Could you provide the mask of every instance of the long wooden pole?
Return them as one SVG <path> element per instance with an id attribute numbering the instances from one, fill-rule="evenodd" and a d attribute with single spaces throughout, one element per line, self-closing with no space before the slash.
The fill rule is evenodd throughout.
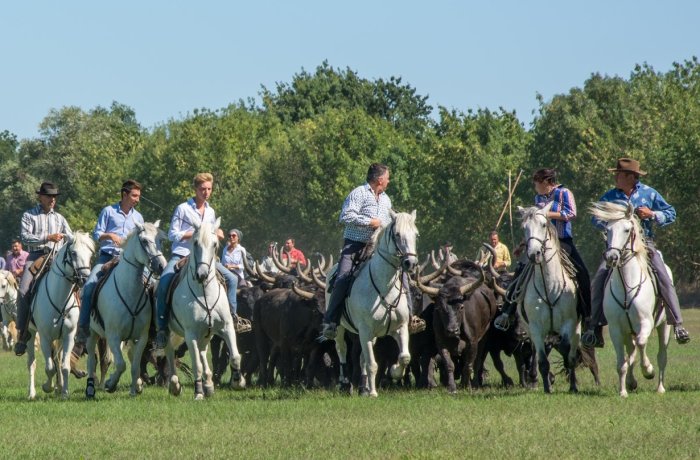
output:
<path id="1" fill-rule="evenodd" d="M 522 175 L 523 171 L 524 170 L 520 170 L 520 171 L 513 186 L 509 191 L 508 198 L 503 208 L 495 227 L 497 230 L 500 225 L 501 221 L 507 209 L 510 207 L 511 203 L 512 197 Z"/>

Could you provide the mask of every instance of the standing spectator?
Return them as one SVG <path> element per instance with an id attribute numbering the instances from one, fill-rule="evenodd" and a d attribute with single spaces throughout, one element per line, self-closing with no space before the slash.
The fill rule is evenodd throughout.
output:
<path id="1" fill-rule="evenodd" d="M 292 270 L 291 274 L 297 274 L 299 269 L 299 265 L 303 266 L 307 265 L 306 259 L 302 251 L 295 247 L 295 240 L 290 237 L 285 241 L 284 250 L 282 254 L 282 261 L 289 259 L 289 265 Z"/>
<path id="2" fill-rule="evenodd" d="M 29 253 L 23 250 L 21 241 L 18 239 L 13 239 L 11 247 L 11 251 L 7 257 L 7 269 L 12 272 L 13 276 L 17 279 L 21 279 Z"/>
<path id="3" fill-rule="evenodd" d="M 273 258 L 274 251 L 277 244 L 276 242 L 270 242 L 268 248 L 267 255 L 262 258 L 260 262 L 260 267 L 264 273 L 270 273 L 274 274 L 279 272 L 279 270 L 275 264 Z"/>
<path id="4" fill-rule="evenodd" d="M 498 232 L 492 231 L 489 236 L 490 245 L 495 249 L 496 255 L 496 260 L 493 267 L 499 272 L 506 272 L 511 264 L 511 258 L 510 253 L 506 245 L 500 241 Z M 482 263 L 490 262 L 491 257 L 491 253 L 485 249 L 481 248 L 480 252 L 479 261 Z"/>

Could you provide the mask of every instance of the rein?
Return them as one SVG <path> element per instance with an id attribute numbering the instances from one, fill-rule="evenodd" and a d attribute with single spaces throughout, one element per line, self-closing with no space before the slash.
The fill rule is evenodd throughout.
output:
<path id="1" fill-rule="evenodd" d="M 67 264 L 73 269 L 73 276 L 71 277 L 56 263 L 52 264 L 49 273 L 53 272 L 55 267 L 59 273 L 53 273 L 57 276 L 64 279 L 70 283 L 70 287 L 68 295 L 61 308 L 57 306 L 51 297 L 48 285 L 48 273 L 44 280 L 45 292 L 51 306 L 59 316 L 53 319 L 53 327 L 60 327 L 59 334 L 59 338 L 61 337 L 64 322 L 67 315 L 72 309 L 78 307 L 77 301 L 71 307 L 67 308 L 70 301 L 71 297 L 75 295 L 79 289 L 76 283 L 76 274 L 78 269 L 83 267 L 75 268 L 73 257 L 69 255 L 69 249 L 67 245 L 64 249 L 64 254 L 60 264 L 64 266 Z M 36 296 L 34 300 L 32 307 L 36 301 Z M 55 251 L 54 247 L 51 251 Z"/>
<path id="2" fill-rule="evenodd" d="M 206 289 L 212 281 L 217 281 L 216 276 L 216 269 L 214 269 L 213 276 L 209 276 L 201 283 L 197 283 L 202 285 L 204 302 L 202 302 L 194 291 L 190 282 L 190 277 L 187 277 L 187 285 L 190 292 L 198 305 L 202 307 L 206 313 L 207 319 L 207 326 L 208 330 L 205 337 L 209 337 L 213 328 L 212 312 L 220 300 L 221 289 L 217 290 L 217 298 L 210 308 L 206 293 Z M 212 274 L 212 262 L 207 263 L 202 261 L 197 261 L 196 257 L 196 253 L 193 253 L 194 268 L 190 265 L 189 269 L 192 273 L 192 279 L 196 279 L 196 273 L 195 268 L 201 265 L 207 266 L 207 272 Z M 213 262 L 214 257 L 212 257 Z"/>

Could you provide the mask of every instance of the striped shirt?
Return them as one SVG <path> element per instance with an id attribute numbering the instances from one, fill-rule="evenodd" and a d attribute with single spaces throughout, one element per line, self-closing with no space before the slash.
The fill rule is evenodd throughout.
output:
<path id="1" fill-rule="evenodd" d="M 392 206 L 391 201 L 387 194 L 383 191 L 378 197 L 376 197 L 368 182 L 363 185 L 356 187 L 347 197 L 342 207 L 338 222 L 345 224 L 344 238 L 354 241 L 366 243 L 370 240 L 375 230 L 369 226 L 371 219 L 375 218 L 379 218 L 384 226 L 388 225 L 391 221 L 390 210 Z"/>
<path id="2" fill-rule="evenodd" d="M 625 205 L 629 202 L 636 209 L 640 207 L 647 207 L 654 212 L 654 218 L 641 220 L 645 238 L 650 240 L 654 238 L 653 223 L 663 227 L 674 222 L 676 218 L 676 211 L 674 207 L 665 201 L 665 199 L 653 188 L 638 181 L 632 193 L 629 197 L 620 189 L 614 188 L 605 193 L 599 201 L 614 202 Z M 605 224 L 593 218 L 593 222 L 595 226 L 601 229 L 605 229 Z"/>
<path id="3" fill-rule="evenodd" d="M 552 223 L 556 228 L 559 239 L 566 238 L 573 238 L 572 226 L 571 221 L 575 219 L 577 214 L 575 199 L 573 193 L 561 185 L 559 185 L 548 194 L 544 195 L 539 194 L 535 196 L 535 205 L 540 208 L 544 207 L 550 202 L 554 203 L 549 211 L 559 213 L 564 220 L 552 219 Z"/>
<path id="4" fill-rule="evenodd" d="M 93 234 L 94 239 L 99 242 L 101 251 L 111 255 L 116 256 L 120 254 L 121 248 L 117 246 L 111 238 L 107 238 L 101 241 L 98 239 L 105 233 L 114 233 L 124 240 L 135 227 L 135 223 L 145 224 L 142 215 L 132 207 L 129 213 L 124 213 L 121 208 L 120 203 L 105 207 L 101 212 L 96 225 Z"/>
<path id="5" fill-rule="evenodd" d="M 215 211 L 209 206 L 208 202 L 205 202 L 205 208 L 203 217 L 197 210 L 194 198 L 191 198 L 177 206 L 172 217 L 168 234 L 169 240 L 173 243 L 171 251 L 173 255 L 188 256 L 190 252 L 191 243 L 189 239 L 183 241 L 182 239 L 186 232 L 194 230 L 193 221 L 201 223 L 208 222 L 213 225 L 216 220 Z"/>
<path id="6" fill-rule="evenodd" d="M 66 236 L 72 236 L 72 232 L 67 222 L 63 216 L 52 209 L 48 213 L 44 212 L 41 205 L 37 205 L 23 214 L 21 224 L 21 239 L 29 252 L 40 251 L 50 251 L 55 245 L 57 249 L 62 246 L 63 240 L 56 242 L 47 241 L 50 234 L 60 233 Z"/>

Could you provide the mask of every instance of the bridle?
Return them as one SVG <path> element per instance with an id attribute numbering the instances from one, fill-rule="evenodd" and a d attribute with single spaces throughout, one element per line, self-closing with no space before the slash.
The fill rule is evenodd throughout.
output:
<path id="1" fill-rule="evenodd" d="M 633 224 L 629 232 L 629 234 L 625 242 L 621 248 L 616 247 L 612 247 L 609 243 L 606 243 L 606 253 L 610 251 L 615 251 L 618 253 L 620 264 L 619 262 L 619 267 L 625 266 L 632 258 L 636 256 L 637 252 L 634 248 L 635 248 L 636 241 L 637 235 L 634 226 Z M 606 265 L 608 263 L 606 257 Z"/>
<path id="2" fill-rule="evenodd" d="M 191 294 L 198 304 L 205 310 L 207 318 L 208 331 L 205 337 L 209 336 L 213 328 L 212 312 L 220 300 L 221 289 L 217 289 L 217 297 L 214 303 L 210 307 L 205 290 L 212 281 L 218 282 L 216 276 L 216 266 L 213 271 L 212 268 L 216 262 L 216 248 L 211 253 L 211 257 L 209 261 L 197 260 L 197 253 L 199 252 L 194 250 L 194 246 L 199 246 L 193 234 L 193 249 L 190 256 L 193 257 L 193 266 L 188 267 L 193 279 L 202 285 L 204 302 L 202 302 L 194 291 L 190 282 L 190 277 L 187 277 L 187 285 Z M 197 269 L 201 266 L 206 267 L 207 274 L 213 274 L 208 276 L 204 281 L 199 282 L 196 275 Z M 197 233 L 200 232 L 198 228 Z"/>
<path id="3" fill-rule="evenodd" d="M 546 245 L 551 239 L 551 231 L 548 224 L 546 216 L 544 217 L 546 222 L 545 227 L 545 236 L 543 239 L 533 236 L 528 237 L 526 241 L 526 247 L 529 246 L 530 241 L 533 240 L 540 243 L 542 249 L 543 257 L 543 261 L 545 264 L 551 261 L 554 256 L 558 254 L 559 250 L 554 246 L 550 247 Z M 547 250 L 554 250 L 551 256 L 547 258 Z"/>
<path id="4" fill-rule="evenodd" d="M 75 241 L 74 241 L 67 244 L 63 253 L 63 256 L 59 264 L 53 264 L 52 269 L 55 267 L 59 272 L 60 276 L 75 284 L 83 284 L 87 278 L 86 276 L 80 276 L 80 271 L 85 270 L 90 271 L 91 266 L 76 266 L 76 262 L 72 250 Z M 64 270 L 68 265 L 74 274 L 70 275 Z M 55 247 L 52 250 L 53 253 L 55 251 Z M 49 257 L 51 257 L 50 253 Z"/>
<path id="5" fill-rule="evenodd" d="M 156 266 L 155 262 L 157 261 L 159 257 L 163 257 L 162 253 L 158 247 L 155 241 L 152 242 L 146 238 L 142 238 L 141 234 L 146 231 L 145 227 L 140 230 L 136 236 L 143 251 L 146 255 L 148 259 L 148 264 L 151 272 L 154 272 L 156 270 Z M 140 265 L 134 262 L 129 260 L 124 254 L 121 259 L 128 263 L 130 265 L 138 269 Z M 151 247 L 155 247 L 155 251 L 151 251 Z"/>

